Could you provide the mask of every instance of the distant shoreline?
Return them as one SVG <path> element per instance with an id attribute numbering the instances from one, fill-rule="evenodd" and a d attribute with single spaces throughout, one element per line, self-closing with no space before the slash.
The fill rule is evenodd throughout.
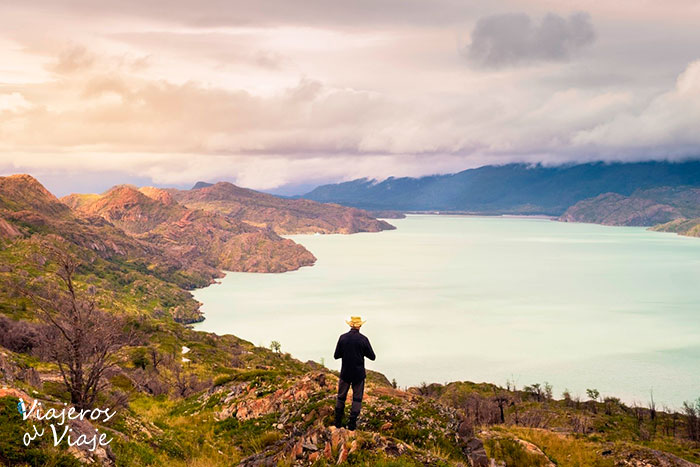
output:
<path id="1" fill-rule="evenodd" d="M 485 213 L 461 211 L 439 211 L 400 211 L 407 215 L 436 215 L 474 217 L 488 217 L 511 218 L 538 219 L 553 220 L 557 220 L 558 216 L 553 216 L 542 214 L 511 214 L 489 213 Z"/>

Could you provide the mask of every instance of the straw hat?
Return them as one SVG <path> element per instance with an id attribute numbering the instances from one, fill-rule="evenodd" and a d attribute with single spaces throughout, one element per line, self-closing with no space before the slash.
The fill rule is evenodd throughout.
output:
<path id="1" fill-rule="evenodd" d="M 346 323 L 352 327 L 358 328 L 362 326 L 366 321 L 364 321 L 358 316 L 352 316 L 351 315 L 350 320 L 346 320 Z"/>

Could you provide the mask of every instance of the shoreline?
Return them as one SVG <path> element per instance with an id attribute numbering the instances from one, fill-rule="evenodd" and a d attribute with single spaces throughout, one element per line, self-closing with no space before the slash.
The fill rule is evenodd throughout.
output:
<path id="1" fill-rule="evenodd" d="M 532 219 L 555 220 L 559 217 L 545 214 L 514 214 L 494 213 L 482 212 L 460 211 L 454 211 L 428 210 L 426 211 L 399 211 L 405 215 L 431 215 L 438 216 L 473 217 L 498 218 L 513 218 Z"/>
<path id="2" fill-rule="evenodd" d="M 647 225 L 626 225 L 608 224 L 593 222 L 575 221 L 561 220 L 561 217 L 542 214 L 501 214 L 479 213 L 460 211 L 400 211 L 406 216 L 431 216 L 489 218 L 518 219 L 531 220 L 550 220 L 548 221 L 571 224 L 594 225 L 604 227 L 609 227 L 638 228 L 646 231 L 664 234 L 673 234 L 678 238 L 698 238 L 697 236 L 689 235 L 685 235 L 679 232 L 659 230 L 654 229 L 661 224 Z M 390 219 L 395 221 L 397 219 Z"/>

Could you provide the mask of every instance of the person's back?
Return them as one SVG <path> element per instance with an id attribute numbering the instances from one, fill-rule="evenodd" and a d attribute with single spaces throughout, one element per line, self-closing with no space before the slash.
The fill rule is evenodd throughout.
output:
<path id="1" fill-rule="evenodd" d="M 346 333 L 341 335 L 338 342 L 334 356 L 335 359 L 342 358 L 342 363 L 340 377 L 344 380 L 349 383 L 357 382 L 366 378 L 366 373 L 364 363 L 365 356 L 371 360 L 376 358 L 369 341 L 367 337 L 360 333 L 359 329 L 354 328 Z"/>
<path id="2" fill-rule="evenodd" d="M 342 359 L 340 376 L 335 414 L 335 424 L 337 428 L 341 426 L 345 403 L 348 391 L 351 385 L 353 390 L 353 399 L 348 426 L 349 430 L 355 430 L 356 422 L 360 412 L 364 389 L 364 383 L 366 376 L 364 361 L 365 357 L 375 361 L 375 355 L 368 338 L 359 332 L 360 326 L 365 323 L 358 317 L 353 317 L 347 322 L 351 327 L 350 331 L 341 335 L 338 341 L 334 355 L 335 359 Z"/>

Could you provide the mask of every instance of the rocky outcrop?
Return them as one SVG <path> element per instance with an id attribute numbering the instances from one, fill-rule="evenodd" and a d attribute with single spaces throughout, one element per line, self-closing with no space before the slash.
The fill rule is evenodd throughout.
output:
<path id="1" fill-rule="evenodd" d="M 326 371 L 316 370 L 282 383 L 263 383 L 243 382 L 233 383 L 212 392 L 206 397 L 220 397 L 220 410 L 215 414 L 218 421 L 234 418 L 240 422 L 268 423 L 280 435 L 279 440 L 262 451 L 243 459 L 240 465 L 249 466 L 278 465 L 279 461 L 298 465 L 310 465 L 318 461 L 339 464 L 369 455 L 392 459 L 408 457 L 424 465 L 437 465 L 443 460 L 424 446 L 440 439 L 446 442 L 458 441 L 464 451 L 466 465 L 466 440 L 462 441 L 457 432 L 457 415 L 455 411 L 432 403 L 420 396 L 368 381 L 358 431 L 332 427 L 333 408 L 338 377 Z M 417 445 L 393 437 L 397 434 L 416 429 Z"/>
<path id="2" fill-rule="evenodd" d="M 295 404 L 303 403 L 308 400 L 310 396 L 323 392 L 328 393 L 337 383 L 337 378 L 333 381 L 329 381 L 330 377 L 323 372 L 309 374 L 296 381 L 287 388 L 281 388 L 263 397 L 257 397 L 258 390 L 248 383 L 239 383 L 229 389 L 223 401 L 223 407 L 216 417 L 222 420 L 234 416 L 240 420 L 247 420 L 260 417 L 272 413 L 283 412 L 280 418 L 282 426 L 290 417 L 288 412 L 293 409 Z"/>
<path id="3" fill-rule="evenodd" d="M 165 190 L 153 187 L 148 186 L 139 188 L 139 191 L 148 197 L 159 202 L 164 205 L 169 206 L 177 204 L 171 194 Z"/>
<path id="4" fill-rule="evenodd" d="M 699 465 L 678 457 L 672 454 L 654 449 L 642 448 L 629 448 L 621 446 L 610 450 L 612 455 L 614 455 L 618 458 L 616 465 L 634 467 L 696 467 Z"/>
<path id="5" fill-rule="evenodd" d="M 6 221 L 0 216 L 0 239 L 10 239 L 22 235 L 19 229 Z"/>
<path id="6" fill-rule="evenodd" d="M 291 462 L 295 465 L 311 465 L 320 461 L 335 464 L 342 464 L 348 461 L 349 457 L 362 451 L 369 452 L 389 458 L 396 458 L 410 453 L 426 465 L 436 465 L 438 458 L 427 453 L 418 452 L 407 443 L 386 437 L 376 433 L 361 433 L 348 430 L 344 428 L 326 427 L 317 423 L 298 436 L 280 443 L 272 448 L 244 459 L 239 465 L 248 467 L 269 466 L 274 466 L 285 460 Z"/>

